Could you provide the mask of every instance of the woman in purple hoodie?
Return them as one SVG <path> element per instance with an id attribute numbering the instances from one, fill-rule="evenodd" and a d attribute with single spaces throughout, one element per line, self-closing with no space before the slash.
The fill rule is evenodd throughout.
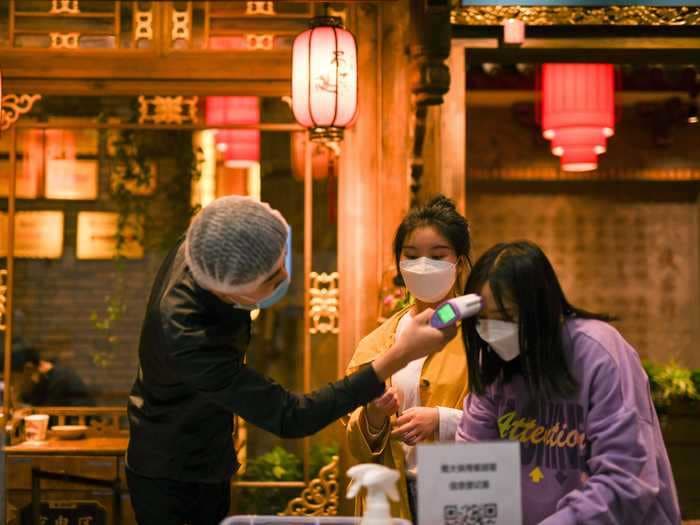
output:
<path id="1" fill-rule="evenodd" d="M 467 282 L 465 293 L 479 293 L 485 301 L 479 319 L 464 320 L 463 331 L 468 360 L 470 394 L 466 397 L 463 415 L 456 437 L 458 441 L 512 440 L 521 443 L 521 470 L 524 525 L 612 524 L 679 525 L 680 512 L 673 478 L 646 376 L 636 352 L 615 328 L 605 322 L 610 318 L 577 309 L 567 301 L 552 266 L 540 248 L 526 241 L 495 245 L 476 262 Z"/>

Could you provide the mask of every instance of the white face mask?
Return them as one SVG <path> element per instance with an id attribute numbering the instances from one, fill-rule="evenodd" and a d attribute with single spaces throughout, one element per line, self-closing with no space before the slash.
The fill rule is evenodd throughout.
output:
<path id="1" fill-rule="evenodd" d="M 456 278 L 456 264 L 450 262 L 437 260 L 424 257 L 412 260 L 405 260 L 400 263 L 400 270 L 404 281 L 410 293 L 417 299 L 425 303 L 434 303 L 446 297 L 454 285 Z"/>
<path id="2" fill-rule="evenodd" d="M 477 323 L 476 330 L 481 339 L 485 341 L 504 361 L 510 361 L 516 358 L 520 354 L 518 324 L 516 323 L 497 320 L 485 319 L 480 319 Z"/>

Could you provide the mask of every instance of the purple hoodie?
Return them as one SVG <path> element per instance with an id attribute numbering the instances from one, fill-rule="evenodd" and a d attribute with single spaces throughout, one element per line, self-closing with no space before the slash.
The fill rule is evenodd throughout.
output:
<path id="1" fill-rule="evenodd" d="M 456 437 L 457 441 L 513 440 L 521 442 L 523 525 L 612 524 L 676 525 L 680 523 L 680 511 L 675 487 L 658 420 L 652 402 L 647 378 L 636 352 L 612 326 L 600 321 L 577 319 L 567 321 L 564 328 L 564 346 L 570 368 L 580 387 L 575 399 L 552 399 L 538 405 L 529 402 L 530 397 L 523 377 L 519 374 L 510 383 L 494 382 L 483 396 L 471 394 L 466 397 L 463 415 Z"/>

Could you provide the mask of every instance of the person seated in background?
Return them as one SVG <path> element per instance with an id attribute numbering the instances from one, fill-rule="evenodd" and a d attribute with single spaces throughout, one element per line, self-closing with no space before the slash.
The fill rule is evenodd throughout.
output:
<path id="1" fill-rule="evenodd" d="M 537 245 L 524 241 L 497 245 L 486 251 L 474 265 L 464 292 L 481 294 L 484 306 L 478 318 L 463 320 L 462 327 L 467 354 L 470 393 L 465 400 L 463 415 L 456 436 L 457 441 L 511 440 L 520 443 L 523 525 L 626 524 L 676 525 L 681 523 L 677 494 L 657 415 L 652 403 L 648 379 L 636 351 L 608 321 L 608 316 L 587 312 L 568 303 L 551 263 Z"/>
<path id="2" fill-rule="evenodd" d="M 37 349 L 26 345 L 19 339 L 14 339 L 12 353 L 12 369 L 14 376 L 11 382 L 14 386 L 14 399 L 20 403 L 32 406 L 86 406 L 94 405 L 94 401 L 82 379 L 73 369 L 55 362 L 42 359 Z"/>

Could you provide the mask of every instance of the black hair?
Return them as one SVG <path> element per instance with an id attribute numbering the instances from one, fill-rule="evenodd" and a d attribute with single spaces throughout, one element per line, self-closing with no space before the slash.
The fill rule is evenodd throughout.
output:
<path id="1" fill-rule="evenodd" d="M 463 323 L 463 336 L 467 350 L 469 385 L 470 391 L 482 395 L 486 387 L 502 375 L 507 382 L 515 371 L 520 370 L 525 378 L 529 390 L 534 400 L 556 397 L 568 398 L 578 390 L 578 385 L 567 363 L 563 350 L 562 329 L 564 321 L 573 317 L 609 321 L 613 318 L 604 314 L 592 313 L 574 306 L 567 300 L 552 265 L 542 250 L 528 240 L 498 244 L 486 251 L 476 262 L 467 281 L 465 293 L 481 293 L 484 286 L 488 283 L 499 311 L 506 320 L 514 321 L 513 314 L 503 306 L 506 299 L 516 306 L 518 314 L 520 356 L 510 363 L 506 363 L 494 352 L 489 350 L 488 344 L 479 337 L 476 331 L 477 318 L 466 319 Z"/>
<path id="2" fill-rule="evenodd" d="M 39 366 L 40 356 L 38 350 L 32 347 L 21 346 L 19 347 L 14 347 L 12 351 L 11 360 L 11 369 L 13 372 L 22 371 L 27 363 L 32 364 L 35 366 Z M 4 354 L 1 358 L 3 360 L 0 364 L 0 370 L 4 370 Z"/>
<path id="3" fill-rule="evenodd" d="M 404 218 L 397 229 L 393 243 L 393 247 L 397 272 L 400 266 L 401 255 L 406 238 L 415 230 L 421 227 L 434 227 L 450 243 L 458 257 L 464 257 L 471 268 L 471 263 L 470 259 L 471 241 L 468 221 L 457 210 L 454 201 L 442 195 L 437 195 L 423 206 L 411 210 Z"/>

